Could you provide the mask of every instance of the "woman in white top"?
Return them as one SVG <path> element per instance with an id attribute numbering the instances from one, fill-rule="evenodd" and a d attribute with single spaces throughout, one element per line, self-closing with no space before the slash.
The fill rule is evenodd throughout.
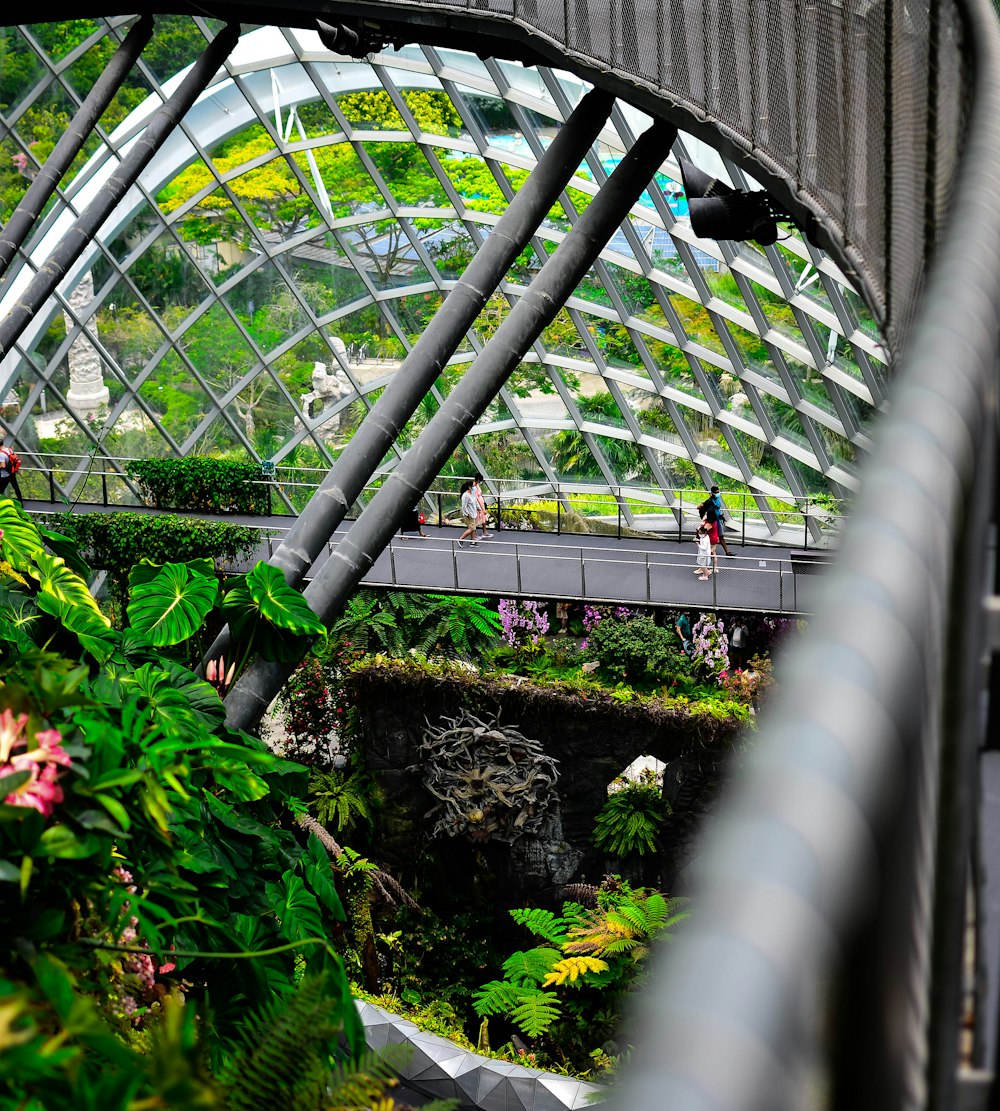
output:
<path id="1" fill-rule="evenodd" d="M 473 481 L 466 481 L 461 488 L 461 512 L 466 528 L 459 538 L 458 543 L 460 547 L 464 547 L 467 539 L 472 546 L 477 543 L 475 537 L 479 507 L 473 488 Z"/>

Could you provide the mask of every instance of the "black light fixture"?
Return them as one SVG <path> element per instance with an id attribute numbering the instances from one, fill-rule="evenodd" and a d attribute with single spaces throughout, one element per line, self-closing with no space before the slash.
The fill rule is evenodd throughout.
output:
<path id="1" fill-rule="evenodd" d="M 777 220 L 790 218 L 775 205 L 765 191 L 740 191 L 709 175 L 682 158 L 680 165 L 683 182 L 688 201 L 692 229 L 698 237 L 719 240 L 753 240 L 764 247 L 776 242 L 778 237 Z"/>
<path id="2" fill-rule="evenodd" d="M 381 50 L 388 45 L 399 47 L 407 40 L 396 31 L 391 31 L 384 25 L 370 21 L 362 20 L 332 24 L 317 19 L 316 24 L 320 39 L 324 46 L 331 51 L 346 56 L 357 58 L 364 58 Z"/>

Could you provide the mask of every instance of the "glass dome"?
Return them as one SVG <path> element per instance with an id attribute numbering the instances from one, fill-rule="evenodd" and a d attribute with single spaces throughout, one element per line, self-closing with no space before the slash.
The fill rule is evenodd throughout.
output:
<path id="1" fill-rule="evenodd" d="M 2 419 L 26 454 L 114 458 L 213 453 L 325 469 L 342 449 L 587 86 L 571 74 L 414 46 L 356 61 L 330 53 L 313 32 L 260 27 L 246 32 L 225 66 L 123 200 L 1 367 Z M 669 503 L 678 489 L 709 485 L 770 498 L 850 494 L 870 419 L 883 399 L 885 355 L 871 318 L 834 263 L 790 229 L 773 248 L 701 240 L 692 233 L 677 160 L 684 156 L 743 188 L 746 179 L 703 144 L 683 134 L 631 216 L 473 429 L 450 467 L 455 475 L 481 470 L 498 491 L 575 482 L 600 491 L 620 487 Z M 0 90 L 3 129 L 0 198 L 5 221 L 131 21 L 121 18 L 4 29 Z M 152 39 L 1 288 L 5 312 L 90 198 L 95 196 L 216 27 L 210 20 L 159 18 Z M 649 119 L 621 102 L 572 183 L 484 309 L 382 465 L 391 470 Z"/>

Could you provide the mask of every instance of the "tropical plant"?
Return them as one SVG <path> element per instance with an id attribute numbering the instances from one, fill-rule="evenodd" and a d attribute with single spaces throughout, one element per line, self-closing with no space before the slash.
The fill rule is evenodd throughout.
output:
<path id="1" fill-rule="evenodd" d="M 336 768 L 326 770 L 314 769 L 310 777 L 309 788 L 310 809 L 317 819 L 336 833 L 348 832 L 356 827 L 360 822 L 370 826 L 379 800 L 377 787 L 371 776 L 363 768 L 357 767 L 352 770 Z"/>
<path id="2" fill-rule="evenodd" d="M 348 646 L 354 650 L 402 656 L 414 651 L 422 655 L 471 660 L 481 659 L 494 643 L 500 630 L 500 617 L 480 598 L 387 591 L 383 593 L 362 589 L 351 596 L 343 614 L 331 626 L 330 643 Z"/>
<path id="3" fill-rule="evenodd" d="M 178 517 L 172 514 L 154 515 L 123 512 L 102 514 L 66 514 L 58 517 L 58 526 L 94 568 L 107 570 L 118 597 L 127 600 L 129 571 L 143 559 L 160 564 L 178 560 L 206 559 L 215 562 L 233 562 L 251 555 L 261 543 L 261 531 L 246 526 Z M 67 554 L 60 548 L 58 552 L 70 563 Z"/>
<path id="4" fill-rule="evenodd" d="M 725 628 L 725 622 L 713 613 L 703 613 L 695 624 L 692 633 L 693 650 L 691 656 L 694 667 L 702 676 L 717 680 L 722 673 L 728 671 L 730 666 L 728 654 L 729 643 Z"/>
<path id="5" fill-rule="evenodd" d="M 657 625 L 653 618 L 642 616 L 634 616 L 626 620 L 603 619 L 591 627 L 588 636 L 585 657 L 598 663 L 605 673 L 631 681 L 658 678 L 670 669 L 675 655 L 675 639 L 667 629 Z"/>
<path id="6" fill-rule="evenodd" d="M 309 1106 L 309 1085 L 331 1082 L 330 1053 L 345 1032 L 356 1055 L 364 1042 L 341 961 L 328 940 L 345 918 L 324 842 L 288 819 L 305 787 L 306 769 L 273 756 L 257 738 L 227 730 L 217 691 L 181 664 L 164 658 L 147 634 L 175 645 L 177 630 L 187 632 L 204 600 L 189 609 L 175 602 L 205 577 L 196 568 L 174 566 L 160 583 L 167 601 L 162 619 L 153 613 L 155 592 L 140 592 L 135 604 L 143 629 L 113 630 L 95 607 L 83 579 L 45 548 L 45 536 L 17 506 L 3 498 L 0 514 L 0 883 L 9 885 L 9 897 L 0 901 L 0 1025 L 8 1032 L 0 1059 L 0 1104 L 27 1108 L 136 1107 L 267 1106 L 253 1090 L 272 1063 L 235 1044 L 248 1013 L 258 1012 L 253 1030 L 268 1029 L 273 1044 L 294 1040 L 301 1077 L 287 1081 L 295 1097 L 282 1106 Z M 268 596 L 280 611 L 284 599 Z"/>
<path id="7" fill-rule="evenodd" d="M 474 996 L 476 1012 L 481 1016 L 505 1014 L 528 1038 L 542 1038 L 546 1050 L 558 1059 L 578 1058 L 578 1067 L 586 1070 L 591 1058 L 585 1047 L 599 1046 L 616 1030 L 625 994 L 638 983 L 651 939 L 670 930 L 686 917 L 682 902 L 646 889 L 633 889 L 617 877 L 611 877 L 596 894 L 596 905 L 588 910 L 578 903 L 564 902 L 561 916 L 540 907 L 511 910 L 511 917 L 541 942 L 531 949 L 516 952 L 503 963 L 504 979 L 488 982 Z"/>
<path id="8" fill-rule="evenodd" d="M 661 823 L 670 811 L 669 804 L 663 799 L 661 790 L 654 783 L 627 782 L 612 791 L 597 817 L 593 836 L 594 842 L 601 850 L 622 858 L 636 854 L 641 856 L 657 849 Z"/>

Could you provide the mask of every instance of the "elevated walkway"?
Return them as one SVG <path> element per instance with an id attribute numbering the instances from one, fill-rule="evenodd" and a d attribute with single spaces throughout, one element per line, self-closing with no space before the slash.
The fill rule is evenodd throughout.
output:
<path id="1" fill-rule="evenodd" d="M 815 573 L 831 562 L 829 553 L 809 551 L 807 563 L 798 547 L 732 543 L 728 558 L 719 548 L 719 570 L 706 584 L 694 576 L 696 548 L 692 541 L 653 540 L 504 529 L 471 547 L 458 545 L 459 527 L 423 525 L 427 537 L 395 535 L 362 580 L 363 586 L 429 592 L 569 600 L 635 606 L 694 608 L 804 615 L 814 611 L 823 579 Z M 245 572 L 259 560 L 268 560 L 289 528 L 288 517 L 182 515 L 247 526 L 260 531 L 260 542 L 251 556 L 226 568 L 234 573 Z M 335 551 L 352 522 L 343 523 L 305 576 L 313 578 Z M 78 505 L 75 513 L 133 512 L 159 515 L 168 512 L 151 508 Z M 36 515 L 65 511 L 61 503 L 26 501 L 24 509 Z"/>

